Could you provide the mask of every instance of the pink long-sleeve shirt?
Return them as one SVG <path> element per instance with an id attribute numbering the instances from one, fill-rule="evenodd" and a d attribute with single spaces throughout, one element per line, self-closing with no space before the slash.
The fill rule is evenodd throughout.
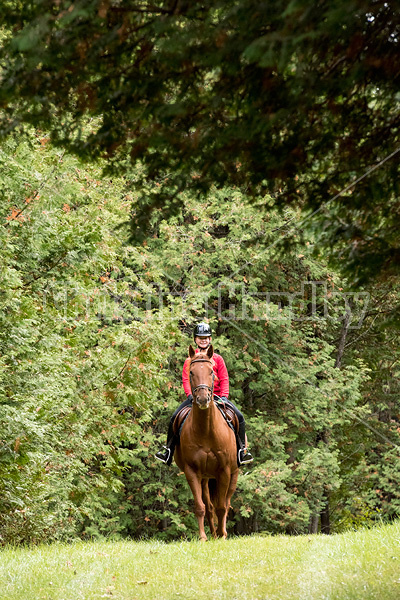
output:
<path id="1" fill-rule="evenodd" d="M 213 369 L 215 374 L 214 387 L 214 393 L 220 396 L 228 397 L 229 393 L 229 378 L 227 369 L 223 358 L 218 354 L 214 353 L 212 357 L 213 365 Z M 187 396 L 191 394 L 191 390 L 189 378 L 189 364 L 190 358 L 188 357 L 185 362 L 183 367 L 182 378 L 183 386 L 185 393 Z M 197 348 L 196 353 L 200 351 Z"/>

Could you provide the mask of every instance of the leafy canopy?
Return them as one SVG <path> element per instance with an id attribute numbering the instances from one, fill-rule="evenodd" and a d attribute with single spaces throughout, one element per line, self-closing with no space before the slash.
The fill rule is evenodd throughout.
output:
<path id="1" fill-rule="evenodd" d="M 184 0 L 168 0 L 153 2 L 105 0 L 20 3 L 11 0 L 1 9 L 6 36 L 1 50 L 0 125 L 3 134 L 27 122 L 50 128 L 53 140 L 87 157 L 107 156 L 109 167 L 128 174 L 139 159 L 145 168 L 136 180 L 141 190 L 144 181 L 164 181 L 163 191 L 144 193 L 135 210 L 133 222 L 136 236 L 146 231 L 149 207 L 162 206 L 166 216 L 181 209 L 182 199 L 179 193 L 188 186 L 202 192 L 214 185 L 239 185 L 252 192 L 274 191 L 277 204 L 296 201 L 312 209 L 324 207 L 324 203 L 369 170 L 375 169 L 329 209 L 317 226 L 325 231 L 328 246 L 339 237 L 347 242 L 338 251 L 354 272 L 375 272 L 400 258 L 395 233 L 395 223 L 399 208 L 397 165 L 394 155 L 399 132 L 398 89 L 400 76 L 399 29 L 399 7 L 379 0 L 294 1 L 224 0 L 195 3 Z M 84 123 L 92 116 L 98 117 L 85 134 Z"/>

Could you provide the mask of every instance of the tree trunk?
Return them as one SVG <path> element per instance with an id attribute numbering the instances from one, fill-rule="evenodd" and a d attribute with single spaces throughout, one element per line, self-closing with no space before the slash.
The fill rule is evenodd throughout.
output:
<path id="1" fill-rule="evenodd" d="M 335 363 L 335 368 L 340 369 L 341 367 L 346 341 L 351 321 L 351 315 L 352 317 L 351 309 L 353 305 L 351 297 L 346 307 L 346 312 L 341 331 Z M 326 534 L 331 534 L 329 504 L 330 492 L 325 489 L 324 496 L 324 504 L 320 514 L 321 520 L 321 533 Z M 327 433 L 325 429 L 321 434 L 321 439 L 327 444 L 328 442 Z"/>
<path id="2" fill-rule="evenodd" d="M 324 507 L 321 512 L 320 514 L 321 520 L 321 533 L 330 535 L 331 531 L 330 525 L 329 502 L 329 492 L 325 491 L 324 496 L 325 500 Z"/>
<path id="3" fill-rule="evenodd" d="M 352 299 L 350 299 L 346 308 L 346 313 L 343 324 L 339 341 L 338 349 L 335 364 L 335 368 L 340 369 L 344 351 L 347 336 L 351 320 L 351 309 L 353 305 Z"/>
<path id="4" fill-rule="evenodd" d="M 319 514 L 318 513 L 314 513 L 311 517 L 310 519 L 309 528 L 309 534 L 314 534 L 318 533 Z"/>

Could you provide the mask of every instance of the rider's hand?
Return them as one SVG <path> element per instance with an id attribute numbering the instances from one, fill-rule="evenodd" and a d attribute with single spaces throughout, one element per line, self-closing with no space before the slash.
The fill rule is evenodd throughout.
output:
<path id="1" fill-rule="evenodd" d="M 223 402 L 227 402 L 228 400 L 229 399 L 225 396 L 221 396 L 220 398 Z"/>

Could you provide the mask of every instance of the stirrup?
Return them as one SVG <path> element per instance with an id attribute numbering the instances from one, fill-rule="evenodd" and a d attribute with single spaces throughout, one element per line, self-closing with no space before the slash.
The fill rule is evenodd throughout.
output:
<path id="1" fill-rule="evenodd" d="M 160 450 L 154 455 L 156 459 L 157 459 L 166 464 L 169 465 L 171 464 L 171 449 L 165 446 L 164 445 L 165 450 Z"/>
<path id="2" fill-rule="evenodd" d="M 240 466 L 244 464 L 248 464 L 252 462 L 253 462 L 254 459 L 250 452 L 246 449 L 245 448 L 241 448 L 238 452 L 238 465 Z"/>

